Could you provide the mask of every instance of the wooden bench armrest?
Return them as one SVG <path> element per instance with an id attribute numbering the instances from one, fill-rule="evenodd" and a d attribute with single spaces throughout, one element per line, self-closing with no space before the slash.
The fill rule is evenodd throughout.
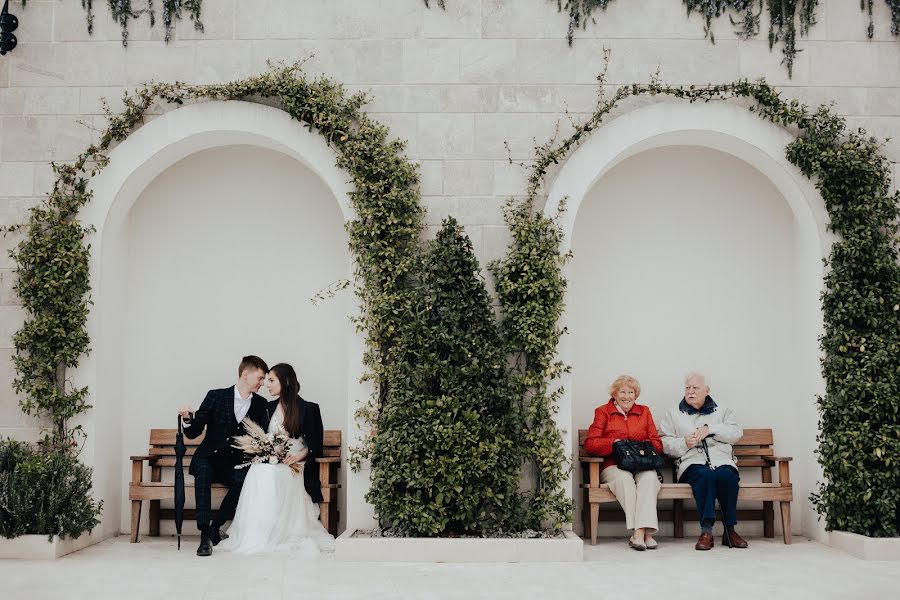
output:
<path id="1" fill-rule="evenodd" d="M 791 485 L 789 468 L 792 457 L 768 456 L 761 457 L 768 462 L 777 462 L 779 474 L 779 483 L 783 486 L 789 486 Z"/>
<path id="2" fill-rule="evenodd" d="M 606 459 L 601 457 L 587 456 L 581 456 L 579 460 L 583 463 L 603 463 Z"/>
<path id="3" fill-rule="evenodd" d="M 141 461 L 150 460 L 154 458 L 154 457 L 146 455 L 141 455 L 139 456 L 130 456 L 130 460 L 133 461 Z"/>
<path id="4" fill-rule="evenodd" d="M 316 459 L 315 460 L 316 463 L 340 463 L 342 458 L 338 457 L 321 457 Z"/>

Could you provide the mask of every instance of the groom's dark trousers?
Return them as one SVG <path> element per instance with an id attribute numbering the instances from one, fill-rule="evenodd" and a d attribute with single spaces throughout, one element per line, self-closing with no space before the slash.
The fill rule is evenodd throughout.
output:
<path id="1" fill-rule="evenodd" d="M 245 433 L 243 426 L 237 422 L 235 415 L 235 387 L 228 388 L 210 391 L 184 431 L 186 436 L 192 439 L 198 437 L 205 429 L 206 435 L 192 458 L 189 471 L 194 477 L 197 525 L 202 532 L 207 532 L 211 521 L 211 485 L 216 482 L 228 486 L 228 491 L 220 506 L 216 521 L 219 526 L 234 516 L 247 469 L 234 469 L 243 459 L 239 451 L 231 447 L 234 437 Z M 265 398 L 253 393 L 247 417 L 266 429 L 269 424 Z"/>

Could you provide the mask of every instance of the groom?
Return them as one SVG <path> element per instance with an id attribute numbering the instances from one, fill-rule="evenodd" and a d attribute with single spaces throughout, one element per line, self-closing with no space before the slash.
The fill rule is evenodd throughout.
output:
<path id="1" fill-rule="evenodd" d="M 185 435 L 192 439 L 197 437 L 206 429 L 206 435 L 192 457 L 189 472 L 195 479 L 195 492 L 197 525 L 201 533 L 201 541 L 197 551 L 197 556 L 211 556 L 212 546 L 217 545 L 223 536 L 219 528 L 234 516 L 247 469 L 234 469 L 242 460 L 242 453 L 232 447 L 234 437 L 246 433 L 241 422 L 246 416 L 266 430 L 268 423 L 267 404 L 265 399 L 256 393 L 260 388 L 268 371 L 267 365 L 260 357 L 250 355 L 243 358 L 239 366 L 239 378 L 237 384 L 228 388 L 209 391 L 198 410 L 194 412 L 187 406 L 178 411 L 183 421 Z M 228 491 L 220 506 L 216 520 L 211 523 L 211 483 L 220 483 L 229 487 Z"/>

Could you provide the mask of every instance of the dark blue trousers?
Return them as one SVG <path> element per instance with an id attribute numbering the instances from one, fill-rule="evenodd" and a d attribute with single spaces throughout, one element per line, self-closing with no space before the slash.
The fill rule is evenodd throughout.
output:
<path id="1" fill-rule="evenodd" d="M 694 498 L 696 502 L 701 525 L 712 526 L 716 521 L 715 506 L 715 499 L 719 500 L 724 523 L 728 527 L 734 527 L 737 522 L 736 510 L 740 476 L 735 468 L 727 465 L 712 469 L 705 465 L 694 464 L 688 467 L 678 481 L 691 485 Z"/>

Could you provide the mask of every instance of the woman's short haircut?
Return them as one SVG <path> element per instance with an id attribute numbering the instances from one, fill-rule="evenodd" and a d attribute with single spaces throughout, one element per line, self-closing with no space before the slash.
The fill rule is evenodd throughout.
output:
<path id="1" fill-rule="evenodd" d="M 616 395 L 619 389 L 626 386 L 633 388 L 635 392 L 635 399 L 639 398 L 641 391 L 640 384 L 637 379 L 629 375 L 621 375 L 615 379 L 610 386 L 609 393 L 611 398 L 615 398 Z"/>
<path id="2" fill-rule="evenodd" d="M 247 369 L 262 370 L 264 374 L 268 373 L 269 369 L 265 361 L 259 357 L 254 355 L 250 355 L 243 357 L 239 366 L 239 378 Z"/>

